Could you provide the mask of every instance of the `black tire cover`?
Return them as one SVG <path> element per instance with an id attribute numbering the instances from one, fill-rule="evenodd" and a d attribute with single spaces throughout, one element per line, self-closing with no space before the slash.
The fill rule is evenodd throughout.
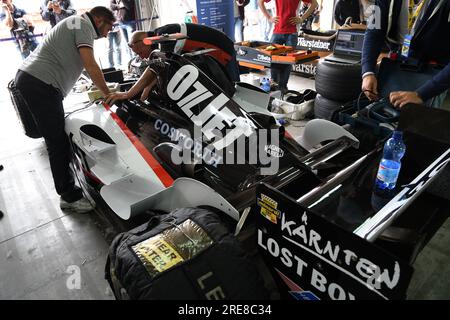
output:
<path id="1" fill-rule="evenodd" d="M 361 69 L 361 64 L 347 64 L 328 61 L 323 60 L 318 63 L 315 81 L 316 90 L 321 96 L 331 100 L 342 102 L 347 102 L 356 99 L 360 93 L 362 84 Z"/>
<path id="2" fill-rule="evenodd" d="M 317 94 L 315 99 L 314 106 L 314 114 L 315 118 L 329 120 L 333 121 L 333 116 L 336 110 L 340 109 L 341 108 L 343 104 L 340 102 L 335 101 L 328 99 L 324 97 L 319 94 Z"/>

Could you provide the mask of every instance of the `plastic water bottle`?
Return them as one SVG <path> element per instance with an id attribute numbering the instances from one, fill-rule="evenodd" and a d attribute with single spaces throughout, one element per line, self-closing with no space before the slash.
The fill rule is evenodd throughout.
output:
<path id="1" fill-rule="evenodd" d="M 402 135 L 403 135 L 401 131 L 394 131 L 392 137 L 386 141 L 383 151 L 383 156 L 380 162 L 375 184 L 375 188 L 381 191 L 387 191 L 392 190 L 395 188 L 400 171 L 401 165 L 401 160 L 405 153 L 406 147 L 402 139 Z"/>
<path id="2" fill-rule="evenodd" d="M 270 80 L 267 78 L 263 78 L 261 82 L 261 89 L 265 91 L 266 92 L 270 92 Z"/>

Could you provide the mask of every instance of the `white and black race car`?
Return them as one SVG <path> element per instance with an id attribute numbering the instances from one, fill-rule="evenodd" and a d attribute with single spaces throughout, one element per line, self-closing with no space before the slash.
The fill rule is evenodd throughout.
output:
<path id="1" fill-rule="evenodd" d="M 133 99 L 110 106 L 102 102 L 93 103 L 68 115 L 66 119 L 66 130 L 72 145 L 75 171 L 86 193 L 122 220 L 130 220 L 148 210 L 172 211 L 178 208 L 208 206 L 219 210 L 234 220 L 239 230 L 252 209 L 260 249 L 268 265 L 293 298 L 397 298 L 403 296 L 411 275 L 411 269 L 396 260 L 398 256 L 410 263 L 416 257 L 419 246 L 417 241 L 434 233 L 436 217 L 420 215 L 423 208 L 435 212 L 443 206 L 441 201 L 417 200 L 450 159 L 450 150 L 439 145 L 419 163 L 417 153 L 408 149 L 397 189 L 391 199 L 384 199 L 372 191 L 385 138 L 353 125 L 350 133 L 338 124 L 318 119 L 308 122 L 301 138 L 294 139 L 276 120 L 268 110 L 271 97 L 260 89 L 244 83 L 232 84 L 222 66 L 206 54 L 181 55 L 159 52 L 153 58 L 154 67 L 158 70 L 158 82 L 145 102 Z M 388 273 L 393 269 L 394 279 L 374 278 L 386 286 L 366 286 L 364 281 L 372 279 L 376 270 Z M 414 230 L 419 238 L 405 238 L 391 230 Z M 299 274 L 294 261 L 305 261 L 303 267 L 312 267 L 304 274 Z M 373 247 L 371 243 L 378 241 L 391 253 Z M 369 272 L 367 262 L 373 261 L 377 268 Z M 420 210 L 411 209 L 412 202 Z M 409 143 L 416 143 L 412 137 Z"/>
<path id="2" fill-rule="evenodd" d="M 147 101 L 131 100 L 111 106 L 100 102 L 72 113 L 66 119 L 66 130 L 72 143 L 77 172 L 90 192 L 97 192 L 116 215 L 125 220 L 149 208 L 169 210 L 181 206 L 208 204 L 221 209 L 237 220 L 241 212 L 254 201 L 254 187 L 261 181 L 278 188 L 293 185 L 306 191 L 322 182 L 322 178 L 312 171 L 333 154 L 358 145 L 358 140 L 338 125 L 320 120 L 307 131 L 313 138 L 304 139 L 303 147 L 289 135 L 285 128 L 279 125 L 268 110 L 269 96 L 258 88 L 241 82 L 233 87 L 221 65 L 206 55 L 185 57 L 171 53 L 159 53 L 158 62 L 162 71 L 158 76 L 158 83 Z M 323 151 L 312 154 L 308 150 L 321 142 L 334 140 L 326 156 Z M 310 180 L 308 184 L 299 181 Z"/>

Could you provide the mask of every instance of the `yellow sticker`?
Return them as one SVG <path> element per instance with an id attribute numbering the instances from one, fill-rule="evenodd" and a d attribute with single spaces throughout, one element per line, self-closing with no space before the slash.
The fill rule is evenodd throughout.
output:
<path id="1" fill-rule="evenodd" d="M 261 213 L 264 217 L 270 221 L 275 224 L 277 224 L 277 219 L 278 219 L 280 215 L 280 211 L 277 209 L 278 203 L 274 200 L 267 196 L 263 194 L 261 194 L 261 198 L 258 198 L 258 204 L 261 208 Z"/>
<path id="2" fill-rule="evenodd" d="M 180 255 L 169 243 L 157 236 L 146 240 L 134 246 L 133 245 L 133 249 L 143 263 L 148 270 L 150 266 L 158 272 L 162 272 L 184 261 L 184 260 Z"/>

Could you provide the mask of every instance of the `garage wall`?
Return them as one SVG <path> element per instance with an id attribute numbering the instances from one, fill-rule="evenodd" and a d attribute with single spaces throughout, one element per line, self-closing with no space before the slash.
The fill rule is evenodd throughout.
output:
<path id="1" fill-rule="evenodd" d="M 334 14 L 335 1 L 333 0 L 323 0 L 323 8 L 320 17 L 320 26 L 322 30 L 326 30 L 333 29 L 334 27 Z"/>
<path id="2" fill-rule="evenodd" d="M 136 0 L 136 4 L 137 18 L 138 20 L 145 19 L 149 19 L 139 23 L 139 30 L 151 30 L 161 25 L 160 20 L 159 4 L 160 0 Z M 166 2 L 170 2 L 168 1 L 166 0 Z"/>

